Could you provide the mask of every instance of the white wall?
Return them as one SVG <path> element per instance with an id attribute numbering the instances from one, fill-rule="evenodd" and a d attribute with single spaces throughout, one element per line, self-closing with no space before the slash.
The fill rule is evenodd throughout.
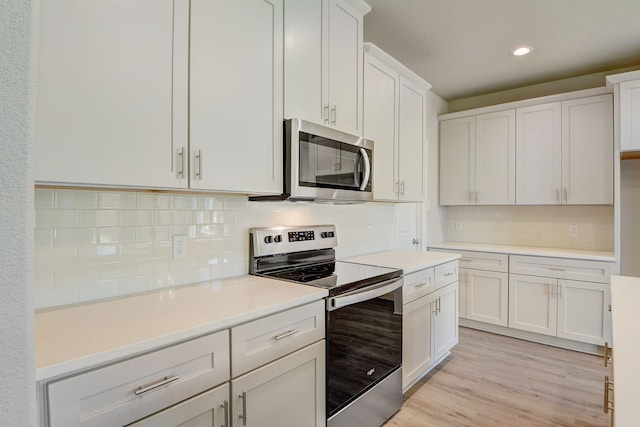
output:
<path id="1" fill-rule="evenodd" d="M 437 116 L 446 112 L 448 107 L 446 102 L 436 94 L 429 92 L 427 100 L 427 129 L 428 141 L 427 184 L 428 196 L 425 209 L 426 213 L 427 242 L 439 242 L 445 240 L 446 230 L 447 208 L 439 206 L 439 127 Z"/>
<path id="2" fill-rule="evenodd" d="M 2 3 L 0 18 L 0 134 L 0 243 L 0 283 L 2 294 L 0 301 L 0 423 L 4 426 L 36 426 L 35 386 L 33 346 L 33 313 L 31 277 L 33 230 L 33 185 L 30 167 L 33 123 L 33 89 L 31 85 L 33 68 L 32 1 L 11 1 Z"/>

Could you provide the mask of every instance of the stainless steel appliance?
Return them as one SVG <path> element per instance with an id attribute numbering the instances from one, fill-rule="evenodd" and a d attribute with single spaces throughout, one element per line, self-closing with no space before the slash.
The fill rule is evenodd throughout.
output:
<path id="1" fill-rule="evenodd" d="M 327 377 L 326 401 L 328 427 L 369 427 L 380 426 L 402 406 L 402 375 L 401 370 L 402 352 L 402 270 L 338 261 L 334 260 L 337 237 L 335 225 L 316 226 L 257 228 L 250 229 L 250 273 L 329 289 L 329 295 L 326 299 Z"/>
<path id="2" fill-rule="evenodd" d="M 299 119 L 289 119 L 284 122 L 284 187 L 282 196 L 259 196 L 249 197 L 252 201 L 271 200 L 312 201 L 328 201 L 340 203 L 364 202 L 372 200 L 372 188 L 373 142 L 362 138 Z"/>

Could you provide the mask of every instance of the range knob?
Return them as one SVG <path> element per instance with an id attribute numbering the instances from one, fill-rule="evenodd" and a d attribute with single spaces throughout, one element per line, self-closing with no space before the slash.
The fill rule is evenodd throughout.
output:
<path id="1" fill-rule="evenodd" d="M 276 235 L 274 238 L 274 242 L 278 243 L 282 242 L 282 236 L 280 235 Z"/>
<path id="2" fill-rule="evenodd" d="M 326 238 L 328 237 L 328 233 L 326 232 L 321 232 L 320 234 L 321 238 Z"/>
<path id="3" fill-rule="evenodd" d="M 268 244 L 273 242 L 273 237 L 271 236 L 267 236 L 264 238 L 264 242 Z"/>

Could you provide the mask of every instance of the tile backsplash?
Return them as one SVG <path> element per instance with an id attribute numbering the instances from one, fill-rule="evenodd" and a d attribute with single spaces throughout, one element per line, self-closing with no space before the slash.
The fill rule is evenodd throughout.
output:
<path id="1" fill-rule="evenodd" d="M 613 206 L 466 206 L 464 207 L 449 207 L 447 215 L 446 228 L 447 241 L 461 241 L 468 242 L 578 249 L 583 250 L 614 251 L 614 215 Z"/>
<path id="2" fill-rule="evenodd" d="M 338 258 L 396 248 L 396 209 L 394 204 L 374 203 L 343 205 L 280 202 L 249 202 L 242 196 L 116 191 L 104 191 L 37 188 L 35 192 L 34 281 L 36 308 L 44 308 L 111 297 L 244 274 L 248 272 L 248 229 L 252 227 L 330 223 L 337 226 L 339 244 L 336 250 Z M 175 260 L 172 256 L 172 239 L 174 235 L 187 235 L 187 256 Z"/>

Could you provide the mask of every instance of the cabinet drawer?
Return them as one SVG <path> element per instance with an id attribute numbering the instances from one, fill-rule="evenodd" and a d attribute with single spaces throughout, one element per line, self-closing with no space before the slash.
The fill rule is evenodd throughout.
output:
<path id="1" fill-rule="evenodd" d="M 101 368 L 47 384 L 50 427 L 86 426 L 111 426 L 128 424 L 193 396 L 229 379 L 229 366 L 228 329 L 220 332 L 173 346 Z"/>
<path id="2" fill-rule="evenodd" d="M 510 258 L 510 273 L 548 277 L 602 283 L 609 283 L 610 276 L 613 272 L 613 263 L 608 262 L 545 257 L 523 256 L 512 255 Z"/>
<path id="3" fill-rule="evenodd" d="M 458 281 L 458 261 L 454 261 L 441 265 L 435 266 L 435 288 L 437 289 L 451 283 Z"/>
<path id="4" fill-rule="evenodd" d="M 432 249 L 439 252 L 459 253 L 463 256 L 458 260 L 460 268 L 470 268 L 478 270 L 482 270 L 502 272 L 508 272 L 509 264 L 508 259 L 508 254 L 497 253 L 476 251 L 462 251 L 436 248 L 438 249 Z"/>
<path id="5" fill-rule="evenodd" d="M 324 338 L 325 334 L 325 304 L 322 300 L 238 326 L 231 329 L 231 339 L 232 377 L 234 378 L 271 361 Z"/>
<path id="6" fill-rule="evenodd" d="M 404 276 L 403 295 L 403 304 L 406 304 L 435 290 L 434 270 L 432 267 L 427 269 L 421 270 Z"/>

